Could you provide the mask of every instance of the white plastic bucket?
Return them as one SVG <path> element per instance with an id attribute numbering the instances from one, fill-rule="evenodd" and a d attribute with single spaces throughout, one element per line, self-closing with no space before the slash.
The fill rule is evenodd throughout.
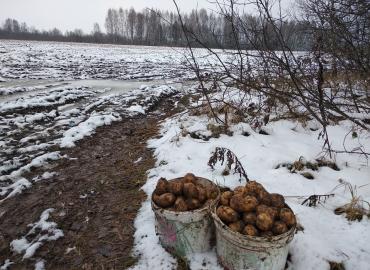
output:
<path id="1" fill-rule="evenodd" d="M 281 270 L 285 269 L 286 262 L 288 254 L 288 245 L 293 239 L 295 232 L 295 227 L 291 228 L 288 232 L 277 236 L 267 237 L 256 237 L 243 235 L 233 231 L 219 219 L 216 213 L 216 206 L 214 206 L 212 210 L 212 215 L 216 229 L 216 251 L 219 262 L 225 269 L 232 270 L 240 270 L 244 269 L 257 270 Z"/>
<path id="2" fill-rule="evenodd" d="M 202 208 L 191 211 L 181 212 L 170 211 L 159 207 L 152 200 L 152 206 L 155 216 L 155 229 L 161 244 L 167 251 L 175 255 L 183 258 L 192 253 L 209 251 L 214 243 L 214 225 L 211 217 L 210 210 L 218 200 L 219 194 L 215 200 L 207 202 Z M 209 186 L 215 186 L 212 182 L 204 178 L 198 177 L 199 182 L 206 187 Z"/>

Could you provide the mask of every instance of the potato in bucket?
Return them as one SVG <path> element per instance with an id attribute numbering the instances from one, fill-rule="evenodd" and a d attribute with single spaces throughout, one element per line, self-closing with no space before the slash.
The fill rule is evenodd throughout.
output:
<path id="1" fill-rule="evenodd" d="M 155 214 L 155 228 L 161 244 L 169 252 L 177 256 L 184 257 L 188 254 L 195 252 L 205 252 L 210 250 L 214 233 L 214 226 L 210 214 L 209 209 L 214 206 L 219 197 L 219 191 L 216 185 L 210 181 L 204 178 L 198 177 L 190 173 L 184 177 L 168 180 L 161 178 L 158 182 L 157 186 L 152 196 L 152 208 Z"/>

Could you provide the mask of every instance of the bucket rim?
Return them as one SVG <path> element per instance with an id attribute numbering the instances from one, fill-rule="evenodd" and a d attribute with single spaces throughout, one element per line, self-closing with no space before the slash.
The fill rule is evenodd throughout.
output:
<path id="1" fill-rule="evenodd" d="M 216 214 L 216 210 L 219 204 L 219 201 L 211 207 L 211 215 L 215 223 L 216 227 L 233 236 L 242 239 L 240 240 L 259 242 L 278 242 L 283 240 L 287 240 L 286 243 L 287 243 L 291 242 L 295 233 L 296 229 L 296 224 L 292 227 L 286 232 L 282 234 L 269 237 L 257 236 L 251 236 L 232 231 Z M 287 204 L 284 205 L 288 208 L 291 209 Z"/>
<path id="2" fill-rule="evenodd" d="M 218 193 L 216 198 L 206 201 L 203 207 L 201 208 L 188 211 L 178 211 L 180 212 L 165 209 L 157 205 L 153 200 L 153 197 L 154 191 L 151 195 L 151 205 L 153 210 L 156 211 L 160 211 L 165 214 L 174 215 L 178 216 L 185 215 L 200 213 L 211 211 L 212 208 L 216 205 L 217 205 L 220 197 L 220 193 L 221 193 L 219 188 L 215 183 L 208 179 L 203 177 L 200 177 L 196 176 L 197 178 L 203 180 L 201 181 L 206 181 L 217 188 Z M 177 177 L 166 181 L 168 181 L 168 182 L 182 179 L 184 177 Z"/>

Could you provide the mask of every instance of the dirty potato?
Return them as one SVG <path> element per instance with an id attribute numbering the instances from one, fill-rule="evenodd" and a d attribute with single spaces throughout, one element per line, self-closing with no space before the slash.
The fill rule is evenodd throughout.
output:
<path id="1" fill-rule="evenodd" d="M 269 206 L 271 203 L 271 198 L 269 193 L 265 190 L 258 190 L 257 193 L 257 198 L 259 202 L 259 203 Z"/>
<path id="2" fill-rule="evenodd" d="M 198 190 L 195 184 L 191 183 L 184 183 L 183 190 L 183 194 L 188 198 L 198 198 L 199 195 Z"/>
<path id="3" fill-rule="evenodd" d="M 262 231 L 267 231 L 271 229 L 273 225 L 273 220 L 269 214 L 265 213 L 260 213 L 262 214 L 257 215 L 256 225 L 258 229 L 260 229 Z"/>
<path id="4" fill-rule="evenodd" d="M 274 235 L 279 235 L 284 233 L 288 231 L 288 227 L 287 226 L 284 222 L 280 221 L 277 221 L 273 224 L 272 231 Z"/>
<path id="5" fill-rule="evenodd" d="M 245 186 L 247 193 L 256 194 L 261 190 L 265 190 L 263 186 L 259 183 L 255 181 L 249 181 Z"/>
<path id="6" fill-rule="evenodd" d="M 195 175 L 191 173 L 187 173 L 183 178 L 184 183 L 193 183 L 195 184 L 197 180 L 196 176 Z"/>
<path id="7" fill-rule="evenodd" d="M 198 200 L 202 203 L 204 203 L 207 199 L 207 195 L 206 190 L 203 186 L 199 185 L 197 185 L 198 195 Z"/>
<path id="8" fill-rule="evenodd" d="M 242 221 L 237 221 L 232 223 L 231 223 L 228 225 L 229 227 L 232 231 L 241 233 L 244 227 L 244 225 Z"/>
<path id="9" fill-rule="evenodd" d="M 184 183 L 180 180 L 175 180 L 173 181 L 169 181 L 169 185 L 168 186 L 169 192 L 173 193 L 173 194 L 178 196 L 182 195 Z"/>
<path id="10" fill-rule="evenodd" d="M 230 207 L 226 206 L 219 206 L 217 209 L 216 213 L 219 218 L 225 223 L 227 224 L 235 222 L 239 220 L 239 214 L 234 210 Z"/>
<path id="11" fill-rule="evenodd" d="M 217 187 L 213 186 L 209 187 L 207 187 L 206 190 L 207 198 L 212 200 L 216 199 L 218 195 L 218 191 Z"/>
<path id="12" fill-rule="evenodd" d="M 237 194 L 241 194 L 239 195 L 245 196 L 247 195 L 247 191 L 245 187 L 243 186 L 239 186 L 235 188 L 234 191 L 235 196 Z"/>
<path id="13" fill-rule="evenodd" d="M 268 212 L 271 216 L 273 220 L 277 219 L 279 216 L 279 208 L 273 207 L 269 207 L 268 210 Z"/>
<path id="14" fill-rule="evenodd" d="M 188 198 L 186 201 L 187 206 L 188 210 L 192 210 L 199 209 L 202 205 L 198 199 L 192 198 Z"/>
<path id="15" fill-rule="evenodd" d="M 285 201 L 283 196 L 279 194 L 275 193 L 271 193 L 273 194 L 270 194 L 271 202 L 271 206 L 279 208 L 283 208 L 285 204 Z"/>
<path id="16" fill-rule="evenodd" d="M 269 215 L 270 216 L 272 220 L 274 220 L 279 216 L 279 212 L 278 208 L 273 207 L 269 207 L 263 204 L 261 204 L 256 207 L 256 211 L 257 215 L 262 214 L 260 213 L 265 213 Z"/>
<path id="17" fill-rule="evenodd" d="M 249 224 L 245 226 L 242 232 L 244 235 L 253 236 L 258 236 L 259 234 L 259 233 L 255 226 Z"/>
<path id="18" fill-rule="evenodd" d="M 256 208 L 256 213 L 257 215 L 263 213 L 267 212 L 268 206 L 263 204 L 259 204 Z"/>
<path id="19" fill-rule="evenodd" d="M 168 192 L 169 191 L 168 189 L 169 185 L 168 181 L 164 178 L 160 178 L 157 183 L 155 190 L 155 194 L 160 195 L 161 195 Z"/>
<path id="20" fill-rule="evenodd" d="M 177 196 L 176 202 L 175 200 L 174 207 L 175 211 L 183 212 L 188 210 L 188 207 L 184 198 L 185 197 L 180 196 L 178 198 Z"/>
<path id="21" fill-rule="evenodd" d="M 229 204 L 230 200 L 233 195 L 233 192 L 231 191 L 226 191 L 222 193 L 220 199 L 221 206 L 222 205 L 229 206 Z"/>
<path id="22" fill-rule="evenodd" d="M 245 196 L 245 197 L 239 194 L 235 195 L 233 195 L 230 200 L 230 207 L 239 212 L 247 212 L 254 211 L 254 210 L 258 204 L 258 202 L 256 198 L 252 196 Z"/>
<path id="23" fill-rule="evenodd" d="M 283 221 L 288 227 L 289 228 L 294 227 L 296 223 L 296 219 L 294 213 L 288 208 L 283 208 L 280 210 L 280 214 L 279 216 L 281 221 Z"/>
<path id="24" fill-rule="evenodd" d="M 165 208 L 169 207 L 173 205 L 176 199 L 176 196 L 171 193 L 164 193 L 164 194 L 157 196 L 159 195 L 154 194 L 153 199 L 155 203 L 159 206 L 163 208 Z"/>
<path id="25" fill-rule="evenodd" d="M 160 195 L 158 195 L 154 192 L 153 192 L 152 196 L 152 200 L 156 205 L 160 205 L 158 204 Z"/>
<path id="26" fill-rule="evenodd" d="M 254 225 L 256 224 L 256 221 L 257 217 L 255 213 L 254 212 L 250 212 L 248 213 L 243 213 L 243 215 L 242 219 L 245 224 Z"/>

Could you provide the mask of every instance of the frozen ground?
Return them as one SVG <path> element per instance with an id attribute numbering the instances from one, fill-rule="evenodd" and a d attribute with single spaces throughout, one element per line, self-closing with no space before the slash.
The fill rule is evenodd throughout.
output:
<path id="1" fill-rule="evenodd" d="M 23 175 L 36 167 L 42 166 L 53 160 L 61 158 L 58 151 L 59 147 L 73 147 L 76 141 L 92 134 L 97 127 L 120 120 L 123 115 L 143 114 L 161 98 L 172 94 L 181 89 L 182 85 L 169 78 L 174 78 L 179 81 L 190 77 L 190 73 L 183 62 L 182 53 L 169 48 L 158 48 L 79 44 L 12 41 L 2 41 L 0 59 L 0 194 L 0 202 L 20 192 L 42 178 L 26 179 Z"/>
<path id="2" fill-rule="evenodd" d="M 25 91 L 20 97 L 18 93 L 0 98 L 0 146 L 2 150 L 0 156 L 0 202 L 14 195 L 31 186 L 32 182 L 40 179 L 24 179 L 24 174 L 36 167 L 42 166 L 53 160 L 61 158 L 57 149 L 65 147 L 73 147 L 77 141 L 94 133 L 97 127 L 110 124 L 121 119 L 123 115 L 143 114 L 162 97 L 176 93 L 176 85 L 155 85 L 138 87 L 131 82 L 127 82 L 128 86 L 135 87 L 131 90 L 125 89 L 125 82 L 121 83 L 121 93 L 112 92 L 111 88 L 101 88 L 92 84 L 93 81 L 82 81 L 65 85 L 52 87 L 39 85 L 36 91 Z M 11 91 L 10 87 L 4 87 Z M 86 86 L 76 86 L 80 84 Z"/>
<path id="3" fill-rule="evenodd" d="M 156 48 L 53 43 L 13 41 L 1 41 L 0 62 L 0 204 L 30 188 L 35 183 L 53 177 L 53 164 L 56 160 L 70 157 L 61 155 L 61 149 L 75 146 L 76 142 L 93 134 L 98 126 L 109 125 L 125 117 L 133 115 L 145 115 L 147 111 L 156 106 L 160 99 L 178 93 L 184 85 L 190 85 L 191 74 L 184 63 L 180 53 L 168 48 Z M 47 241 L 56 240 L 64 234 L 57 228 L 57 224 L 46 221 L 53 210 L 45 210 L 38 223 L 30 224 L 32 228 L 26 236 L 12 240 L 11 249 L 15 252 L 22 253 L 27 259 L 33 256 L 37 248 Z M 40 167 L 44 167 L 43 174 L 30 177 L 33 170 Z M 0 262 L 1 269 L 5 269 L 13 263 L 11 261 Z M 42 269 L 45 261 L 37 261 L 35 268 Z M 46 230 L 47 235 L 39 234 L 39 230 Z"/>

